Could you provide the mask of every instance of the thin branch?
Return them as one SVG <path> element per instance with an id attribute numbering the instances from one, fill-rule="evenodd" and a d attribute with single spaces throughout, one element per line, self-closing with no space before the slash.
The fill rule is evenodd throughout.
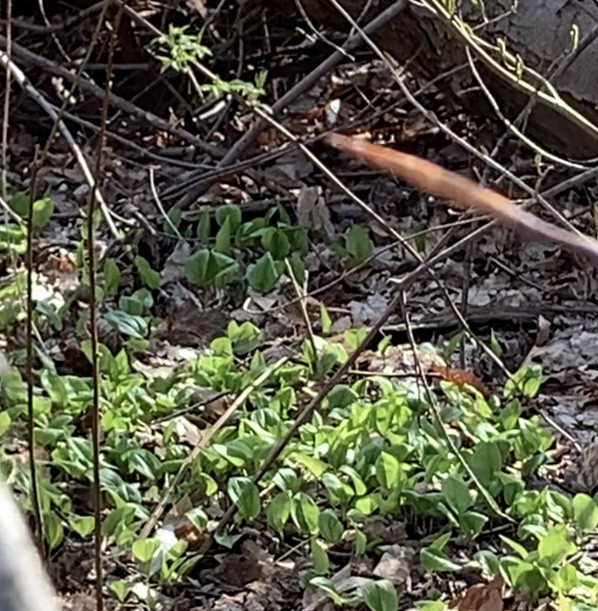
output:
<path id="1" fill-rule="evenodd" d="M 71 149 L 88 185 L 93 192 L 96 188 L 95 181 L 82 151 L 67 127 L 51 104 L 34 88 L 20 68 L 9 58 L 7 54 L 0 50 L 0 64 L 7 70 L 11 72 L 15 79 L 28 94 L 48 115 L 57 124 L 61 134 L 65 139 Z M 107 204 L 99 191 L 97 191 L 97 196 L 103 215 L 110 230 L 115 237 L 119 238 L 120 234 L 113 221 Z"/>

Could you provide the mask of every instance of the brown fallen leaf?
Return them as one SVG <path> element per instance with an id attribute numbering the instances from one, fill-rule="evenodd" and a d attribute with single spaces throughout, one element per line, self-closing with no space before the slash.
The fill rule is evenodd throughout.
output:
<path id="1" fill-rule="evenodd" d="M 472 585 L 449 603 L 449 608 L 461 611 L 504 611 L 504 603 L 502 593 L 502 588 L 504 583 L 501 577 L 496 577 L 489 583 L 479 583 Z"/>

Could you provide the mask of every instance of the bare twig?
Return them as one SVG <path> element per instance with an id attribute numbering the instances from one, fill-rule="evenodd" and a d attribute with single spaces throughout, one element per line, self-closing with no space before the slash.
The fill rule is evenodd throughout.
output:
<path id="1" fill-rule="evenodd" d="M 516 205 L 506 197 L 469 179 L 419 157 L 367 142 L 358 138 L 352 138 L 332 133 L 326 138 L 329 144 L 363 159 L 373 166 L 383 170 L 388 170 L 401 177 L 411 184 L 433 195 L 450 201 L 462 208 L 470 208 L 479 213 L 487 214 L 497 219 L 501 224 L 509 227 L 518 233 L 522 239 L 532 241 L 548 241 L 558 244 L 571 252 L 584 255 L 598 268 L 598 241 L 578 231 L 569 231 L 547 222 Z"/>
<path id="2" fill-rule="evenodd" d="M 167 121 L 148 111 L 143 110 L 121 97 L 110 93 L 110 104 L 120 110 L 142 119 L 157 129 L 163 130 L 174 134 L 215 158 L 219 158 L 224 154 L 223 150 L 205 143 L 202 139 L 179 127 L 174 127 Z M 63 77 L 66 81 L 71 82 L 75 81 L 75 76 L 72 72 L 53 62 L 30 51 L 17 43 L 13 42 L 12 47 L 14 56 L 19 57 L 30 65 L 36 66 L 56 75 Z M 105 90 L 89 80 L 79 80 L 79 86 L 81 90 L 94 96 L 102 101 Z M 0 45 L 6 48 L 6 37 L 0 35 Z"/>
<path id="3" fill-rule="evenodd" d="M 35 436 L 34 389 L 33 361 L 34 357 L 33 332 L 34 307 L 33 298 L 33 236 L 34 232 L 33 215 L 33 209 L 36 197 L 38 162 L 36 150 L 36 158 L 32 164 L 31 181 L 29 196 L 28 215 L 26 221 L 27 232 L 26 245 L 27 292 L 26 297 L 26 361 L 27 383 L 27 432 L 28 454 L 32 503 L 34 523 L 34 535 L 39 552 L 43 560 L 45 555 L 44 550 L 44 537 L 43 520 L 39 495 L 39 489 L 36 465 Z"/>
<path id="4" fill-rule="evenodd" d="M 11 93 L 11 71 L 5 71 L 5 91 L 3 108 L 2 113 L 1 142 L 2 152 L 2 161 L 0 171 L 0 185 L 2 198 L 6 200 L 7 188 L 8 152 L 8 141 Z M 7 0 L 7 25 L 6 30 L 7 34 L 6 53 L 10 58 L 12 50 L 12 0 Z"/>
<path id="5" fill-rule="evenodd" d="M 521 130 L 517 125 L 516 121 L 512 122 L 507 118 L 501 110 L 499 104 L 483 79 L 476 67 L 472 52 L 470 48 L 466 46 L 465 50 L 468 60 L 470 69 L 475 80 L 477 82 L 498 119 L 506 126 L 507 133 L 511 133 L 515 136 L 533 152 L 541 155 L 548 160 L 565 167 L 583 170 L 587 168 L 587 165 L 569 161 L 559 156 L 552 153 L 541 146 Z"/>
<path id="6" fill-rule="evenodd" d="M 119 9 L 115 17 L 115 23 L 109 41 L 105 94 L 102 101 L 100 124 L 100 132 L 97 144 L 95 170 L 95 177 L 88 201 L 86 222 L 89 289 L 89 319 L 92 373 L 92 396 L 91 415 L 93 474 L 94 532 L 95 599 L 97 611 L 104 611 L 103 587 L 101 478 L 100 474 L 101 460 L 101 410 L 100 406 L 101 384 L 100 366 L 98 353 L 99 343 L 97 323 L 98 317 L 96 276 L 95 231 L 94 217 L 98 191 L 103 173 L 103 154 L 105 147 L 110 95 L 113 75 L 112 66 L 117 38 L 116 33 L 122 14 Z"/>
<path id="7" fill-rule="evenodd" d="M 65 139 L 71 149 L 88 185 L 92 191 L 95 189 L 95 181 L 83 153 L 70 132 L 70 131 L 52 105 L 34 88 L 20 68 L 10 59 L 6 53 L 0 50 L 0 64 L 7 70 L 11 72 L 14 77 L 21 86 L 28 94 L 57 124 L 61 134 Z M 110 230 L 115 237 L 119 238 L 119 232 L 111 217 L 110 211 L 104 199 L 98 190 L 97 195 L 103 215 Z"/>
<path id="8" fill-rule="evenodd" d="M 408 101 L 424 116 L 432 123 L 438 126 L 448 137 L 470 153 L 507 178 L 541 204 L 548 210 L 554 210 L 550 203 L 543 197 L 538 194 L 522 180 L 504 167 L 490 156 L 481 152 L 439 120 L 435 115 L 422 105 L 405 84 L 404 80 L 391 59 L 385 54 L 364 31 L 363 36 L 368 45 L 387 66 Z M 350 24 L 357 29 L 361 29 L 348 12 L 335 0 L 329 0 Z M 577 229 L 572 226 L 571 231 L 581 235 Z M 425 0 L 433 3 L 437 5 L 436 0 Z"/>
<path id="9" fill-rule="evenodd" d="M 533 84 L 506 68 L 490 54 L 489 50 L 496 50 L 492 46 L 482 41 L 471 33 L 471 29 L 465 24 L 452 16 L 447 8 L 438 0 L 423 0 L 428 9 L 440 16 L 445 22 L 451 26 L 452 30 L 472 51 L 484 64 L 488 68 L 516 89 L 540 100 L 550 108 L 576 125 L 591 137 L 598 141 L 598 126 L 568 104 L 564 100 L 548 80 L 527 65 L 523 64 L 522 69 L 525 75 L 532 77 L 539 85 Z M 354 22 L 350 15 L 341 6 L 341 11 L 350 22 Z M 336 5 L 336 0 L 330 0 Z"/>
<path id="10" fill-rule="evenodd" d="M 243 153 L 267 123 L 272 124 L 272 119 L 283 110 L 293 100 L 310 87 L 324 74 L 345 57 L 337 50 L 323 63 L 288 92 L 270 108 L 266 110 L 258 107 L 251 108 L 258 116 L 258 121 L 224 156 L 219 164 L 219 169 L 231 163 Z M 400 12 L 408 3 L 404 0 L 398 0 L 364 27 L 369 32 L 373 32 Z M 199 194 L 204 190 L 209 187 L 212 182 L 202 180 L 201 182 L 188 187 L 187 191 L 177 205 L 184 208 L 192 204 Z M 133 9 L 129 7 L 121 0 L 113 0 L 122 7 L 128 15 L 156 35 L 160 35 L 161 31 Z M 364 38 L 364 31 L 359 29 L 358 34 L 349 38 L 343 48 L 347 50 L 356 48 Z M 217 75 L 199 62 L 193 62 L 194 66 L 206 77 L 213 81 L 217 80 Z M 195 77 L 191 69 L 187 67 L 186 72 L 188 77 L 193 81 Z M 247 107 L 246 101 L 238 95 L 239 102 Z"/>
<path id="11" fill-rule="evenodd" d="M 16 19 L 12 19 L 12 27 L 27 30 L 42 34 L 59 31 L 73 26 L 93 14 L 102 10 L 106 4 L 106 0 L 100 0 L 100 1 L 84 9 L 77 11 L 74 16 L 60 23 L 43 26 Z M 6 25 L 10 20 L 0 20 L 0 25 Z"/>
<path id="12" fill-rule="evenodd" d="M 167 213 L 162 203 L 156 188 L 154 176 L 154 170 L 151 166 L 149 169 L 150 186 L 152 195 L 154 199 L 156 205 L 163 219 L 169 226 L 179 240 L 184 241 L 184 239 L 180 232 L 170 217 Z"/>
<path id="13" fill-rule="evenodd" d="M 317 362 L 319 358 L 312 325 L 309 316 L 306 305 L 307 297 L 305 287 L 300 285 L 295 275 L 289 259 L 285 257 L 285 266 L 294 288 L 299 304 L 304 322 L 306 326 L 308 338 L 315 362 Z"/>
<path id="14" fill-rule="evenodd" d="M 360 31 L 349 37 L 342 46 L 340 50 L 334 52 L 272 105 L 269 113 L 273 118 L 280 114 L 288 105 L 313 86 L 321 77 L 327 73 L 346 57 L 346 53 L 351 52 L 363 43 L 364 39 Z M 264 127 L 266 123 L 258 118 L 256 122 L 235 144 L 226 154 L 219 165 L 224 166 L 233 162 L 244 153 Z M 364 26 L 363 32 L 370 35 L 394 18 L 407 6 L 407 0 L 398 0 L 387 8 L 379 13 L 371 22 Z"/>

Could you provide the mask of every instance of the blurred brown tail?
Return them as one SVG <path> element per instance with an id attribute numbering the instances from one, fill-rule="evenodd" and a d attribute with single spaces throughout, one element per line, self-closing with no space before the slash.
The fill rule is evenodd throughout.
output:
<path id="1" fill-rule="evenodd" d="M 513 228 L 523 239 L 533 241 L 551 241 L 559 244 L 572 252 L 584 255 L 598 268 L 598 241 L 585 235 L 579 235 L 556 226 L 545 221 L 516 205 L 509 199 L 468 179 L 421 158 L 368 142 L 358 138 L 332 133 L 326 137 L 326 142 L 330 145 L 364 160 L 371 166 L 385 170 L 389 170 L 413 185 L 435 196 L 450 200 L 462 208 L 472 208 L 478 212 L 489 215 L 503 224 Z"/>

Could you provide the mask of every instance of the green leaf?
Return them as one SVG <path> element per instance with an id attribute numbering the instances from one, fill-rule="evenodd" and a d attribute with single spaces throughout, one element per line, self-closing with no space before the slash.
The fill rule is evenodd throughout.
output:
<path id="1" fill-rule="evenodd" d="M 420 553 L 420 559 L 424 568 L 431 571 L 446 572 L 451 572 L 459 570 L 461 566 L 453 562 L 442 551 L 429 547 L 422 549 Z"/>
<path id="2" fill-rule="evenodd" d="M 160 274 L 156 271 L 152 269 L 148 261 L 144 258 L 138 255 L 135 258 L 135 264 L 140 277 L 145 284 L 151 289 L 154 290 L 158 288 L 160 283 Z"/>
<path id="3" fill-rule="evenodd" d="M 362 496 L 366 494 L 368 490 L 362 478 L 358 472 L 354 468 L 347 465 L 341 465 L 339 471 L 347 475 L 351 480 L 356 496 Z"/>
<path id="4" fill-rule="evenodd" d="M 369 231 L 361 225 L 355 224 L 348 231 L 345 238 L 346 248 L 350 256 L 359 262 L 363 262 L 372 254 L 373 248 L 373 244 L 369 236 Z"/>
<path id="5" fill-rule="evenodd" d="M 452 536 L 450 530 L 440 535 L 433 540 L 429 547 L 436 550 L 440 551 L 444 550 L 444 549 L 450 540 Z"/>
<path id="6" fill-rule="evenodd" d="M 346 344 L 351 351 L 355 350 L 365 339 L 367 335 L 367 329 L 363 328 L 356 329 L 349 329 L 343 333 L 343 339 Z"/>
<path id="7" fill-rule="evenodd" d="M 259 245 L 263 231 L 267 224 L 265 219 L 262 217 L 258 217 L 242 224 L 237 231 L 235 235 L 235 242 L 238 247 L 255 250 Z"/>
<path id="8" fill-rule="evenodd" d="M 329 579 L 320 576 L 316 576 L 309 580 L 309 585 L 313 587 L 321 590 L 327 594 L 331 599 L 333 603 L 337 606 L 343 606 L 348 599 L 345 598 L 338 593 L 335 588 L 333 583 Z"/>
<path id="9" fill-rule="evenodd" d="M 51 198 L 47 196 L 33 202 L 33 213 L 32 222 L 34 227 L 39 228 L 45 227 L 49 222 L 54 210 L 54 204 Z M 30 203 L 30 197 L 28 193 L 24 192 L 18 192 L 12 199 L 10 203 L 10 208 L 24 219 L 28 218 Z"/>
<path id="10" fill-rule="evenodd" d="M 292 496 L 289 491 L 285 491 L 276 495 L 267 507 L 266 513 L 268 524 L 280 534 L 282 535 L 284 527 L 288 520 L 291 512 L 292 502 Z"/>
<path id="11" fill-rule="evenodd" d="M 199 532 L 203 532 L 206 530 L 208 523 L 208 517 L 204 510 L 200 507 L 195 507 L 185 513 L 185 517 L 192 523 Z"/>
<path id="12" fill-rule="evenodd" d="M 473 500 L 469 488 L 460 476 L 450 475 L 445 478 L 442 481 L 441 487 L 444 497 L 449 505 L 458 515 L 462 514 L 473 505 Z"/>
<path id="13" fill-rule="evenodd" d="M 362 556 L 366 553 L 368 540 L 364 532 L 358 529 L 354 530 L 354 540 L 353 547 L 354 553 L 356 557 Z"/>
<path id="14" fill-rule="evenodd" d="M 145 564 L 150 562 L 160 547 L 160 543 L 157 539 L 149 538 L 144 539 L 138 539 L 133 542 L 131 551 L 138 562 Z"/>
<path id="15" fill-rule="evenodd" d="M 265 230 L 261 237 L 262 246 L 266 252 L 270 253 L 274 259 L 279 260 L 283 259 L 289 255 L 291 247 L 288 237 L 283 230 L 271 227 Z"/>
<path id="16" fill-rule="evenodd" d="M 527 558 L 529 554 L 528 550 L 524 546 L 517 542 L 503 535 L 499 535 L 500 539 L 516 553 L 523 559 Z"/>
<path id="17" fill-rule="evenodd" d="M 503 351 L 498 336 L 495 334 L 494 329 L 491 329 L 490 347 L 494 355 L 500 358 L 502 357 Z"/>
<path id="18" fill-rule="evenodd" d="M 311 538 L 311 557 L 315 573 L 319 575 L 325 575 L 329 572 L 330 566 L 328 555 L 325 549 L 316 538 Z"/>
<path id="19" fill-rule="evenodd" d="M 227 217 L 217 233 L 214 246 L 214 250 L 227 255 L 231 255 L 231 234 L 230 219 L 231 218 Z"/>
<path id="20" fill-rule="evenodd" d="M 41 382 L 52 403 L 58 405 L 66 405 L 70 399 L 70 395 L 80 392 L 81 388 L 75 389 L 71 383 L 72 379 L 57 375 L 53 370 L 43 368 L 41 376 Z M 80 344 L 83 346 L 86 340 Z"/>
<path id="21" fill-rule="evenodd" d="M 499 413 L 499 421 L 505 430 L 509 431 L 517 427 L 522 411 L 522 407 L 520 401 L 517 399 L 511 399 Z"/>
<path id="22" fill-rule="evenodd" d="M 375 464 L 376 474 L 377 479 L 380 485 L 389 490 L 395 489 L 398 485 L 401 479 L 401 468 L 399 462 L 395 456 L 387 452 L 381 452 Z"/>
<path id="23" fill-rule="evenodd" d="M 577 547 L 570 539 L 567 526 L 563 524 L 559 524 L 549 529 L 547 533 L 540 541 L 538 547 L 538 553 L 545 566 L 553 567 L 572 555 L 577 551 Z"/>
<path id="24" fill-rule="evenodd" d="M 4 435 L 9 428 L 11 424 L 11 418 L 8 412 L 4 411 L 0 411 L 0 438 Z"/>
<path id="25" fill-rule="evenodd" d="M 95 523 L 95 520 L 93 516 L 74 516 L 69 522 L 71 527 L 81 538 L 85 538 L 89 536 L 93 531 Z"/>
<path id="26" fill-rule="evenodd" d="M 156 479 L 160 473 L 161 463 L 159 459 L 151 452 L 144 448 L 133 448 L 122 455 L 123 462 L 126 462 L 128 469 L 132 472 L 136 472 L 142 475 L 147 480 L 151 481 Z"/>
<path id="27" fill-rule="evenodd" d="M 575 524 L 580 532 L 584 534 L 595 531 L 598 524 L 598 507 L 594 499 L 590 496 L 584 493 L 579 493 L 574 496 L 572 500 L 572 507 Z"/>
<path id="28" fill-rule="evenodd" d="M 525 485 L 521 479 L 517 476 L 504 473 L 497 473 L 497 479 L 503 487 L 503 495 L 506 502 L 509 506 L 512 505 L 517 496 L 525 489 Z"/>
<path id="29" fill-rule="evenodd" d="M 503 456 L 497 443 L 493 441 L 482 441 L 477 444 L 467 461 L 473 472 L 483 485 L 489 485 L 494 479 L 495 473 L 501 470 L 504 462 Z"/>
<path id="30" fill-rule="evenodd" d="M 127 585 L 124 580 L 116 580 L 108 583 L 108 588 L 114 595 L 120 604 L 124 603 L 129 593 L 129 589 Z"/>
<path id="31" fill-rule="evenodd" d="M 361 589 L 365 604 L 372 611 L 397 611 L 398 607 L 398 598 L 396 590 L 394 586 L 389 580 L 384 579 L 377 581 L 371 581 L 365 584 Z"/>
<path id="32" fill-rule="evenodd" d="M 45 197 L 33 203 L 33 225 L 38 228 L 44 228 L 49 222 L 54 210 L 54 203 L 50 197 Z"/>
<path id="33" fill-rule="evenodd" d="M 443 601 L 436 601 L 425 600 L 421 601 L 416 601 L 414 605 L 417 611 L 447 611 L 447 607 Z"/>
<path id="34" fill-rule="evenodd" d="M 534 363 L 530 363 L 522 366 L 518 371 L 514 373 L 511 379 L 509 379 L 505 385 L 504 392 L 505 397 L 509 399 L 520 393 L 525 397 L 532 398 L 536 395 L 540 387 L 542 379 L 542 370 L 540 365 Z"/>
<path id="35" fill-rule="evenodd" d="M 218 225 L 222 227 L 227 221 L 230 227 L 230 232 L 235 233 L 239 228 L 242 221 L 242 215 L 240 207 L 235 204 L 229 203 L 217 208 L 215 214 L 215 218 Z"/>
<path id="36" fill-rule="evenodd" d="M 303 286 L 305 282 L 306 276 L 305 268 L 305 264 L 304 260 L 300 254 L 294 251 L 287 260 L 289 261 L 292 273 L 295 279 L 299 286 Z M 323 331 L 324 335 L 326 333 Z"/>
<path id="37" fill-rule="evenodd" d="M 282 491 L 287 491 L 294 492 L 298 491 L 301 486 L 302 479 L 299 476 L 296 470 L 286 467 L 281 467 L 274 475 L 271 482 Z"/>
<path id="38" fill-rule="evenodd" d="M 535 416 L 528 420 L 520 419 L 517 435 L 512 435 L 513 443 L 512 448 L 517 459 L 522 460 L 523 464 L 522 470 L 526 470 L 527 473 L 547 460 L 547 456 L 543 453 L 554 443 L 554 438 L 551 432 L 543 426 Z"/>
<path id="39" fill-rule="evenodd" d="M 124 295 L 119 298 L 119 309 L 129 314 L 134 315 L 141 316 L 149 313 L 153 303 L 153 298 L 151 292 L 145 288 L 140 288 L 131 295 Z"/>
<path id="40" fill-rule="evenodd" d="M 218 288 L 223 288 L 232 281 L 238 266 L 237 261 L 222 253 L 207 249 L 203 249 L 191 255 L 185 264 L 185 274 L 186 278 L 189 282 L 203 286 L 212 285 Z"/>
<path id="41" fill-rule="evenodd" d="M 231 499 L 238 509 L 241 515 L 247 520 L 252 520 L 256 518 L 261 509 L 261 503 L 257 486 L 247 477 L 231 477 L 228 482 L 228 493 Z"/>
<path id="42" fill-rule="evenodd" d="M 134 516 L 137 510 L 136 506 L 132 503 L 125 503 L 125 504 L 112 511 L 105 519 L 102 525 L 102 533 L 106 536 L 115 536 L 123 526 L 128 524 Z"/>
<path id="43" fill-rule="evenodd" d="M 276 285 L 282 273 L 282 268 L 281 264 L 277 264 L 271 254 L 267 252 L 254 263 L 249 265 L 247 270 L 246 277 L 249 284 L 252 289 L 262 294 L 270 293 Z"/>
<path id="44" fill-rule="evenodd" d="M 304 466 L 315 478 L 320 479 L 328 467 L 325 462 L 308 454 L 299 453 L 294 456 L 295 462 L 299 465 Z"/>
<path id="45" fill-rule="evenodd" d="M 348 485 L 343 482 L 334 473 L 324 473 L 321 478 L 321 482 L 330 494 L 332 504 L 336 505 L 339 504 L 345 505 L 353 495 L 353 491 Z"/>
<path id="46" fill-rule="evenodd" d="M 580 585 L 581 579 L 575 566 L 571 564 L 566 564 L 560 568 L 554 578 L 554 586 L 556 586 L 560 592 L 563 592 L 567 594 L 576 587 Z"/>
<path id="47" fill-rule="evenodd" d="M 112 366 L 109 372 L 116 377 L 121 376 L 128 376 L 131 372 L 128 354 L 124 348 L 119 351 L 119 352 L 114 358 L 112 362 Z"/>
<path id="48" fill-rule="evenodd" d="M 197 228 L 196 234 L 198 239 L 202 244 L 206 245 L 210 237 L 211 228 L 211 224 L 210 213 L 206 211 L 201 214 Z"/>
<path id="49" fill-rule="evenodd" d="M 103 270 L 104 280 L 104 291 L 107 296 L 112 297 L 117 294 L 120 281 L 120 271 L 114 259 L 109 258 L 105 261 Z"/>
<path id="50" fill-rule="evenodd" d="M 359 398 L 358 394 L 348 385 L 344 384 L 337 384 L 330 392 L 328 396 L 329 407 L 332 409 L 339 408 L 347 408 Z"/>
<path id="51" fill-rule="evenodd" d="M 343 525 L 335 511 L 331 509 L 325 509 L 320 513 L 319 520 L 319 530 L 321 535 L 330 543 L 338 543 L 342 538 L 344 530 Z"/>
<path id="52" fill-rule="evenodd" d="M 167 235 L 172 236 L 176 236 L 176 232 L 173 231 L 173 227 L 177 229 L 180 225 L 182 217 L 182 212 L 181 208 L 171 207 L 167 214 L 168 219 L 164 218 L 162 221 L 162 229 Z"/>
<path id="53" fill-rule="evenodd" d="M 10 251 L 20 255 L 26 251 L 26 228 L 24 225 L 4 224 L 0 224 L 0 252 L 5 253 Z"/>
<path id="54" fill-rule="evenodd" d="M 227 336 L 230 340 L 234 353 L 239 356 L 243 356 L 255 350 L 260 344 L 262 340 L 262 333 L 259 328 L 250 322 L 246 321 L 239 325 L 236 321 L 231 320 L 227 327 Z"/>
<path id="55" fill-rule="evenodd" d="M 44 536 L 50 550 L 54 550 L 61 544 L 64 539 L 64 531 L 61 520 L 59 518 L 53 511 L 48 511 L 44 513 L 43 521 L 44 529 Z"/>
<path id="56" fill-rule="evenodd" d="M 374 513 L 380 506 L 380 502 L 379 495 L 372 494 L 356 499 L 355 504 L 355 509 L 364 515 L 370 515 Z"/>
<path id="57" fill-rule="evenodd" d="M 481 532 L 483 528 L 488 521 L 488 517 L 486 515 L 473 511 L 466 511 L 460 515 L 459 522 L 461 528 L 466 535 L 471 538 L 477 537 Z"/>
<path id="58" fill-rule="evenodd" d="M 474 559 L 478 562 L 484 571 L 485 572 L 490 575 L 494 575 L 498 574 L 500 566 L 498 556 L 489 550 L 481 550 L 474 555 Z"/>
<path id="59" fill-rule="evenodd" d="M 526 590 L 526 591 L 540 596 L 547 593 L 548 587 L 546 579 L 538 567 L 528 562 L 519 560 L 507 566 L 507 572 L 510 582 L 514 587 Z"/>
<path id="60" fill-rule="evenodd" d="M 231 534 L 225 533 L 220 532 L 215 534 L 214 538 L 217 543 L 222 546 L 228 549 L 232 549 L 234 546 L 243 535 L 242 533 L 235 533 Z"/>
<path id="61" fill-rule="evenodd" d="M 296 525 L 302 533 L 313 535 L 317 535 L 319 528 L 319 517 L 320 511 L 317 505 L 313 499 L 303 492 L 299 492 L 293 497 L 291 514 Z"/>
<path id="62" fill-rule="evenodd" d="M 204 472 L 200 474 L 200 479 L 203 489 L 203 491 L 206 497 L 210 497 L 214 495 L 218 492 L 219 488 L 217 483 L 212 476 Z"/>
<path id="63" fill-rule="evenodd" d="M 130 336 L 135 338 L 142 339 L 147 336 L 149 326 L 148 321 L 140 316 L 131 315 L 119 310 L 115 310 L 107 313 L 102 317 L 108 324 L 124 335 Z"/>
<path id="64" fill-rule="evenodd" d="M 324 303 L 320 301 L 320 317 L 322 334 L 325 335 L 331 334 L 330 333 L 332 325 L 332 321 L 327 309 Z"/>

